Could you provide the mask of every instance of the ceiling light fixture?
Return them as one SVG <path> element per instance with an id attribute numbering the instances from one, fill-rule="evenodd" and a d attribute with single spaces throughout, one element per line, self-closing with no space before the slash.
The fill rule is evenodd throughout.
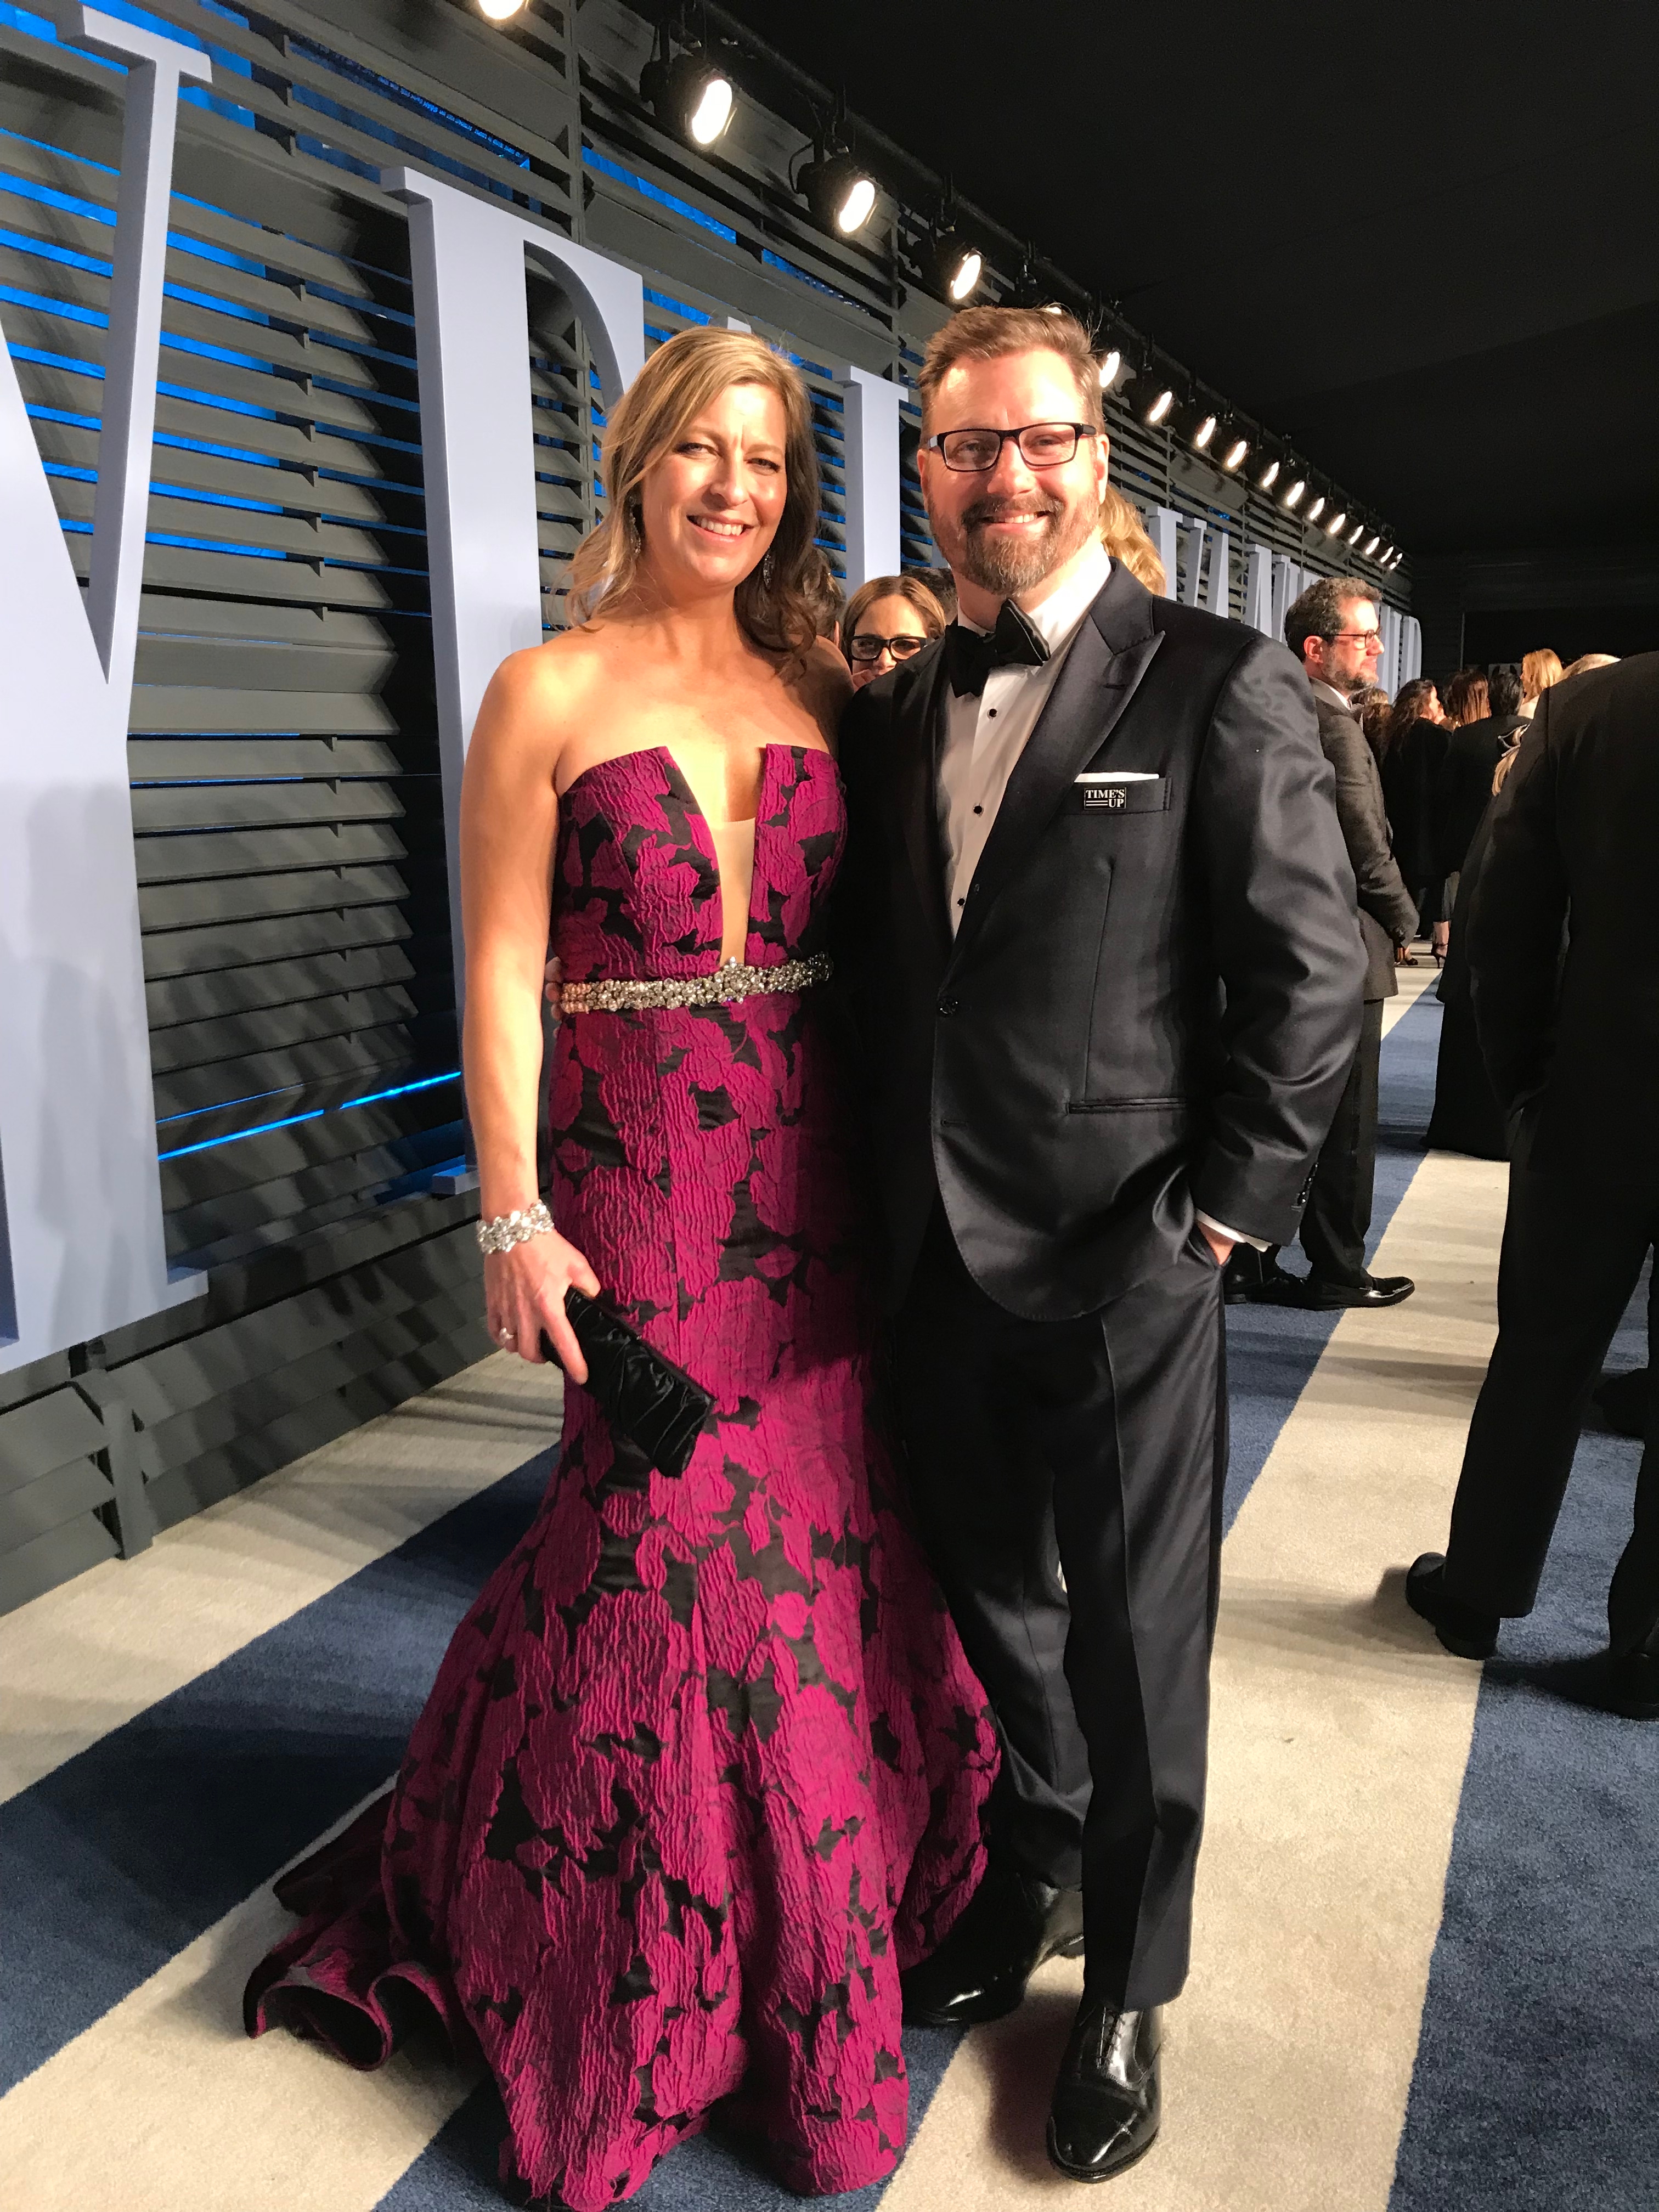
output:
<path id="1" fill-rule="evenodd" d="M 877 185 L 849 151 L 834 147 L 806 164 L 799 173 L 795 189 L 805 196 L 815 219 L 824 228 L 848 237 L 861 228 L 875 210 Z"/>
<path id="2" fill-rule="evenodd" d="M 1221 464 L 1224 471 L 1227 472 L 1235 471 L 1242 465 L 1249 453 L 1249 441 L 1241 436 L 1235 438 L 1227 449 Z"/>
<path id="3" fill-rule="evenodd" d="M 1218 417 L 1212 413 L 1206 412 L 1193 434 L 1192 443 L 1194 449 L 1201 453 L 1207 450 L 1218 427 Z"/>
<path id="4" fill-rule="evenodd" d="M 1376 533 L 1373 532 L 1362 550 L 1363 557 L 1370 558 L 1376 554 L 1380 540 Z"/>
<path id="5" fill-rule="evenodd" d="M 521 12 L 526 4 L 526 0 L 477 0 L 478 11 L 488 21 L 496 23 L 505 22 Z"/>
<path id="6" fill-rule="evenodd" d="M 1307 490 L 1307 483 L 1304 478 L 1298 477 L 1292 484 L 1285 495 L 1284 503 L 1286 509 L 1294 512 L 1299 506 Z"/>
<path id="7" fill-rule="evenodd" d="M 1111 390 L 1122 366 L 1122 355 L 1117 348 L 1111 348 L 1101 360 L 1098 370 L 1098 379 L 1101 390 L 1106 392 Z"/>
<path id="8" fill-rule="evenodd" d="M 954 306 L 963 305 L 977 289 L 984 271 L 983 252 L 950 225 L 932 235 L 927 252 L 933 288 Z"/>
<path id="9" fill-rule="evenodd" d="M 1335 537 L 1341 532 L 1346 524 L 1347 517 L 1346 509 L 1340 509 L 1326 526 L 1328 534 Z"/>
<path id="10" fill-rule="evenodd" d="M 1270 492 L 1276 483 L 1281 471 L 1281 462 L 1277 459 L 1273 459 L 1257 480 L 1257 489 L 1263 492 Z"/>
<path id="11" fill-rule="evenodd" d="M 726 132 L 734 111 L 735 92 L 730 77 L 707 60 L 700 46 L 693 45 L 671 59 L 665 33 L 659 50 L 641 73 L 640 90 L 665 128 L 701 147 L 711 146 Z M 481 4 L 501 5 L 502 0 L 481 0 Z"/>
<path id="12" fill-rule="evenodd" d="M 1364 520 L 1355 524 L 1348 537 L 1347 543 L 1350 548 L 1356 546 L 1364 532 Z"/>
<path id="13" fill-rule="evenodd" d="M 1325 495 L 1317 495 L 1308 510 L 1305 520 L 1310 526 L 1316 523 L 1324 511 L 1327 502 Z"/>
<path id="14" fill-rule="evenodd" d="M 1175 403 L 1176 394 L 1171 387 L 1162 387 L 1146 411 L 1144 419 L 1150 427 L 1158 427 L 1166 420 Z"/>

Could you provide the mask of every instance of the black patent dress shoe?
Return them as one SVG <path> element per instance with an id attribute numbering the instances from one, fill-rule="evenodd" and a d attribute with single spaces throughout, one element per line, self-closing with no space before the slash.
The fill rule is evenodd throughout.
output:
<path id="1" fill-rule="evenodd" d="M 1469 1606 L 1445 1591 L 1443 1556 L 1431 1553 L 1419 1556 L 1407 1572 L 1406 1589 L 1407 1601 L 1413 1611 L 1431 1624 L 1443 1648 L 1457 1656 L 1480 1661 L 1492 1656 L 1497 1647 L 1502 1617 Z"/>
<path id="2" fill-rule="evenodd" d="M 1224 1297 L 1226 1304 L 1274 1302 L 1280 1285 L 1297 1284 L 1301 1279 L 1289 1274 L 1279 1267 L 1275 1255 L 1259 1252 L 1253 1247 L 1237 1245 L 1224 1271 Z"/>
<path id="3" fill-rule="evenodd" d="M 1605 1657 L 1605 1669 L 1600 1674 L 1590 1702 L 1607 1712 L 1635 1720 L 1659 1720 L 1659 1655 L 1643 1651 L 1620 1654 L 1609 1651 Z"/>
<path id="4" fill-rule="evenodd" d="M 914 2025 L 952 2026 L 981 2023 L 1004 2017 L 1019 2007 L 1030 1974 L 1048 1958 L 1080 1956 L 1084 1949 L 1081 1889 L 1059 1888 L 1026 1873 L 1011 1862 L 994 1858 L 968 1907 L 937 1951 L 902 1976 L 904 2021 Z"/>
<path id="5" fill-rule="evenodd" d="M 1337 1283 L 1313 1276 L 1300 1277 L 1281 1273 L 1278 1281 L 1264 1285 L 1255 1295 L 1259 1302 L 1283 1304 L 1309 1310 L 1382 1308 L 1398 1304 L 1414 1293 L 1415 1282 L 1408 1277 L 1370 1278 L 1358 1284 Z"/>
<path id="6" fill-rule="evenodd" d="M 1047 2147 L 1051 2163 L 1073 2180 L 1103 2181 L 1127 2169 L 1150 2149 L 1158 2134 L 1161 2115 L 1159 2064 L 1161 2008 L 1122 2012 L 1109 2005 L 1091 2005 L 1085 1998 L 1062 2059 L 1047 2132 Z"/>

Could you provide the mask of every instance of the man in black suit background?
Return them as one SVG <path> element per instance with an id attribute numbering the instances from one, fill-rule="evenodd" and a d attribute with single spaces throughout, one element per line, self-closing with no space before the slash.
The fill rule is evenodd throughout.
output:
<path id="1" fill-rule="evenodd" d="M 1487 679 L 1489 714 L 1452 732 L 1436 779 L 1433 805 L 1438 866 L 1443 876 L 1455 879 L 1448 886 L 1447 917 L 1455 894 L 1455 882 L 1492 794 L 1494 772 L 1500 758 L 1517 743 L 1529 724 L 1522 710 L 1522 672 L 1517 664 L 1496 664 L 1489 670 Z"/>
<path id="2" fill-rule="evenodd" d="M 1546 691 L 1498 799 L 1468 928 L 1475 1020 L 1488 1073 L 1512 1127 L 1512 1166 L 1498 1282 L 1499 1334 L 1470 1426 L 1445 1556 L 1425 1554 L 1410 1571 L 1408 1597 L 1453 1652 L 1483 1658 L 1495 1649 L 1501 1620 L 1531 1611 L 1585 1412 L 1606 1352 L 1659 1232 L 1659 939 L 1654 887 L 1659 833 L 1659 654 L 1645 654 Z M 1593 1696 L 1613 1711 L 1659 1719 L 1659 1394 L 1649 1392 L 1632 1534 L 1613 1576 L 1608 1598 L 1609 1646 Z M 1659 1326 L 1659 1304 L 1649 1302 L 1650 1372 Z"/>
<path id="3" fill-rule="evenodd" d="M 1373 1278 L 1366 1268 L 1365 1247 L 1373 1205 L 1383 1000 L 1397 994 L 1396 951 L 1415 932 L 1417 907 L 1395 864 L 1376 761 L 1353 708 L 1352 700 L 1374 678 L 1382 644 L 1376 600 L 1363 579 L 1323 578 L 1300 594 L 1285 617 L 1285 642 L 1300 660 L 1313 697 L 1322 747 L 1334 772 L 1336 807 L 1355 884 L 1357 925 L 1365 953 L 1360 1035 L 1344 1090 L 1314 1175 L 1299 1236 L 1310 1267 L 1306 1277 L 1285 1273 L 1271 1255 L 1260 1263 L 1248 1249 L 1239 1253 L 1229 1272 L 1229 1297 L 1317 1310 L 1392 1305 L 1412 1295 L 1415 1285 L 1407 1277 Z"/>
<path id="4" fill-rule="evenodd" d="M 958 1929 L 906 1982 L 911 2017 L 960 2023 L 1012 2011 L 1042 1958 L 1085 1951 L 1085 1994 L 1055 2090 L 1048 2150 L 1063 2172 L 1101 2179 L 1144 2152 L 1159 2124 L 1158 2008 L 1183 1983 L 1200 1819 L 1226 1430 L 1220 1271 L 1237 1237 L 1284 1243 L 1352 1056 L 1362 965 L 1349 873 L 1305 684 L 1284 651 L 1241 626 L 1149 595 L 1099 543 L 1107 458 L 1097 370 L 1085 331 L 1065 314 L 983 307 L 961 313 L 933 340 L 922 373 L 921 479 L 936 538 L 957 580 L 962 616 L 943 639 L 857 696 L 842 729 L 851 831 L 838 889 L 839 957 L 867 1046 L 865 1076 L 887 1234 L 896 1389 L 915 1506 L 966 1645 L 998 1714 L 1005 1754 L 989 1872 Z"/>

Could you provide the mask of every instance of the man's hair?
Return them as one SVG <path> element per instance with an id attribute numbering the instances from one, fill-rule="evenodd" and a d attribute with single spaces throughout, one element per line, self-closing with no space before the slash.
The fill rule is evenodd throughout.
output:
<path id="1" fill-rule="evenodd" d="M 1486 719 L 1490 711 L 1486 677 L 1477 667 L 1457 671 L 1448 684 L 1443 699 L 1449 721 L 1452 726 L 1465 726 L 1478 720 Z"/>
<path id="2" fill-rule="evenodd" d="M 948 625 L 957 619 L 958 609 L 957 592 L 953 574 L 948 565 L 908 571 L 909 575 L 929 592 L 939 606 Z"/>
<path id="3" fill-rule="evenodd" d="M 1518 663 L 1497 663 L 1490 666 L 1487 674 L 1489 711 L 1494 716 L 1515 714 L 1519 710 L 1523 695 L 1522 669 Z"/>
<path id="4" fill-rule="evenodd" d="M 1079 390 L 1079 419 L 1103 432 L 1104 420 L 1098 369 L 1088 332 L 1076 318 L 1066 311 L 984 305 L 968 307 L 954 314 L 930 339 L 918 380 L 925 428 L 930 422 L 933 396 L 948 371 L 963 361 L 989 361 L 1038 350 L 1060 355 L 1072 371 Z"/>
<path id="5" fill-rule="evenodd" d="M 1360 600 L 1376 607 L 1379 600 L 1375 588 L 1363 580 L 1352 577 L 1322 578 L 1304 591 L 1286 612 L 1284 627 L 1285 642 L 1298 659 L 1303 659 L 1304 642 L 1310 637 L 1328 639 L 1346 627 L 1346 609 Z"/>

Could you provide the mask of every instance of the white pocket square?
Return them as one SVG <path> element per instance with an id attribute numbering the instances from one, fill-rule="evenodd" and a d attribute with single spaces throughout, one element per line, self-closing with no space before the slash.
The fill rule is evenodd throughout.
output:
<path id="1" fill-rule="evenodd" d="M 1159 781 L 1160 777 L 1157 772 L 1121 770 L 1103 772 L 1085 772 L 1076 776 L 1075 782 L 1084 785 L 1101 785 L 1122 784 Z"/>

